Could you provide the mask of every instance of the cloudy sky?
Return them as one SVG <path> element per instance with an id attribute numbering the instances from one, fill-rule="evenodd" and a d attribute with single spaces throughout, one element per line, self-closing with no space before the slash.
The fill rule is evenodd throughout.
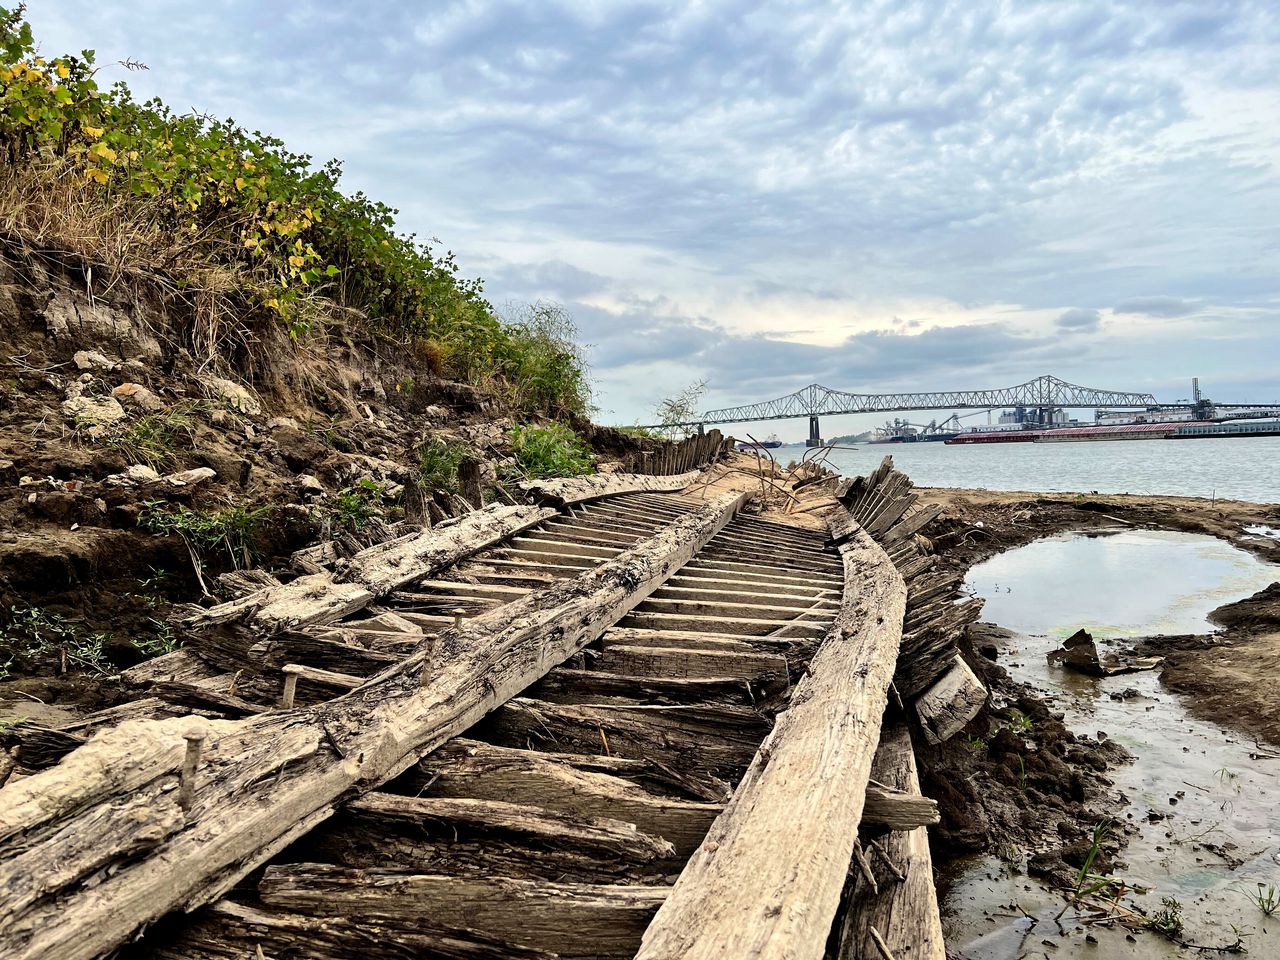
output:
<path id="1" fill-rule="evenodd" d="M 544 298 L 565 304 L 590 346 L 603 422 L 644 422 L 656 398 L 706 378 L 709 406 L 772 398 L 812 382 L 860 392 L 1005 386 L 1046 373 L 1089 385 L 1185 398 L 1193 374 L 1217 400 L 1280 399 L 1280 10 L 1272 1 L 944 3 L 555 0 L 323 3 L 31 0 L 29 15 L 48 54 L 93 46 L 108 81 L 127 75 L 115 62 L 130 57 L 151 67 L 127 77 L 137 93 L 244 122 L 321 159 L 344 158 L 347 183 L 401 209 L 401 224 L 452 249 L 498 307 Z M 806 424 L 792 420 L 779 433 L 799 436 Z"/>

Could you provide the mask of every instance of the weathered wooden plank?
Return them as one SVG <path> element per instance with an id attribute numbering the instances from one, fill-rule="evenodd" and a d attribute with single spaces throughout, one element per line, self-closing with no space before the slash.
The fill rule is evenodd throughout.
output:
<path id="1" fill-rule="evenodd" d="M 558 704 L 518 697 L 493 712 L 481 729 L 488 738 L 508 746 L 537 746 L 564 751 L 603 752 L 624 757 L 659 761 L 691 778 L 705 780 L 708 775 L 722 780 L 735 778 L 749 762 L 757 746 L 771 726 L 767 720 L 749 708 L 707 704 L 671 706 L 632 705 L 628 706 Z"/>
<path id="2" fill-rule="evenodd" d="M 593 666 L 599 670 L 642 677 L 693 679 L 723 678 L 749 680 L 772 674 L 787 674 L 786 657 L 753 651 L 746 652 L 684 649 L 677 647 L 630 646 L 609 644 Z"/>
<path id="3" fill-rule="evenodd" d="M 853 850 L 897 652 L 906 596 L 906 586 L 883 552 L 867 534 L 859 532 L 841 547 L 846 583 L 842 608 L 785 711 L 756 755 L 728 805 L 686 867 L 644 937 L 638 959 L 781 956 L 800 958 L 822 958 Z"/>
<path id="4" fill-rule="evenodd" d="M 940 743 L 959 733 L 978 713 L 987 700 L 987 690 L 962 657 L 957 654 L 949 670 L 917 698 L 914 705 L 926 738 L 930 743 Z"/>
<path id="5" fill-rule="evenodd" d="M 665 629 L 685 631 L 697 631 L 701 629 L 734 635 L 751 636 L 762 636 L 776 633 L 799 637 L 822 637 L 827 629 L 825 622 L 814 622 L 824 611 L 800 614 L 788 619 L 736 618 L 731 620 L 712 616 L 683 615 L 643 611 L 635 611 L 621 621 L 621 626 L 648 629 Z"/>
<path id="6" fill-rule="evenodd" d="M 687 857 L 702 839 L 715 816 L 723 809 L 723 804 L 675 799 L 657 795 L 618 775 L 590 768 L 597 764 L 625 773 L 628 765 L 619 758 L 586 758 L 501 747 L 476 741 L 454 741 L 422 761 L 417 768 L 406 775 L 406 787 L 425 787 L 431 796 L 480 798 L 534 805 L 582 817 L 605 817 L 632 822 L 640 831 L 672 842 L 678 856 Z"/>
<path id="7" fill-rule="evenodd" d="M 253 960 L 260 957 L 278 960 L 401 960 L 412 957 L 447 958 L 451 960 L 556 960 L 551 953 L 522 947 L 466 929 L 444 926 L 426 918 L 347 917 L 315 916 L 282 909 L 221 901 L 198 912 L 176 941 L 162 932 L 152 932 L 140 958 L 130 954 L 131 960 Z"/>
<path id="8" fill-rule="evenodd" d="M 348 870 L 313 863 L 268 867 L 258 890 L 265 904 L 333 917 L 382 917 L 430 921 L 464 928 L 526 947 L 545 950 L 565 958 L 630 958 L 650 917 L 668 893 L 667 887 L 560 883 L 499 878 L 459 878 L 384 870 Z"/>
<path id="9" fill-rule="evenodd" d="M 535 498 L 559 505 L 575 504 L 607 496 L 643 491 L 667 492 L 678 491 L 694 482 L 698 477 L 699 471 L 690 472 L 667 476 L 658 476 L 639 474 L 597 474 L 581 477 L 536 481 L 519 484 L 521 489 Z"/>
<path id="10" fill-rule="evenodd" d="M 600 670 L 556 667 L 528 691 L 530 697 L 552 703 L 584 705 L 669 705 L 718 704 L 753 708 L 774 694 L 787 689 L 786 674 L 772 674 L 749 680 L 730 677 L 712 677 L 695 679 L 646 677 Z"/>
<path id="11" fill-rule="evenodd" d="M 878 840 L 893 869 L 877 855 L 870 858 L 878 887 L 873 891 L 867 879 L 855 870 L 846 887 L 846 900 L 834 931 L 835 948 L 832 960 L 864 960 L 883 956 L 870 931 L 875 928 L 892 956 L 898 960 L 946 960 L 927 832 L 924 825 L 910 830 L 892 832 Z M 905 722 L 886 723 L 872 770 L 877 780 L 913 795 L 919 795 L 919 784 L 909 732 Z M 893 870 L 906 878 L 899 882 Z"/>
<path id="12" fill-rule="evenodd" d="M 346 867 L 365 868 L 394 864 L 397 869 L 463 876 L 501 876 L 553 880 L 595 881 L 671 868 L 660 863 L 675 857 L 674 845 L 612 815 L 585 816 L 503 798 L 451 797 L 410 797 L 374 791 L 348 805 L 295 848 L 294 854 L 306 860 L 319 852 L 321 860 Z"/>
<path id="13" fill-rule="evenodd" d="M 96 872 L 93 884 L 73 884 L 48 894 L 26 911 L 0 911 L 11 955 L 22 960 L 85 960 L 106 953 L 163 913 L 200 906 L 219 897 L 250 871 L 330 815 L 337 800 L 373 789 L 476 721 L 594 639 L 650 593 L 731 518 L 745 497 L 734 492 L 709 501 L 612 561 L 571 580 L 565 580 L 441 633 L 438 652 L 423 648 L 353 692 L 313 708 L 273 712 L 244 721 L 208 723 L 183 829 L 139 856 L 136 837 L 148 824 L 119 816 L 100 834 L 99 859 L 114 849 L 111 870 Z M 81 797 L 79 804 L 63 804 L 44 819 L 73 813 L 77 805 L 100 802 L 104 780 L 138 774 L 135 744 L 111 740 L 109 731 L 72 753 L 64 764 L 0 789 L 0 811 L 9 812 L 15 795 L 39 809 L 42 795 Z M 152 730 L 181 757 L 184 745 L 169 721 L 137 721 L 139 737 Z M 67 772 L 82 767 L 99 771 L 95 779 L 67 783 Z M 0 857 L 10 855 L 0 828 Z"/>

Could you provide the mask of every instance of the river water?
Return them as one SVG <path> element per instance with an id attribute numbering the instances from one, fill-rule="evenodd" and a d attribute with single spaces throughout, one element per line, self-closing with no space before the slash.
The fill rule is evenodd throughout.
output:
<path id="1" fill-rule="evenodd" d="M 888 454 L 916 485 L 1022 491 L 1122 493 L 1226 498 L 1265 503 L 1280 502 L 1280 437 L 1188 440 L 1136 440 L 1132 441 L 948 445 L 938 442 L 894 444 L 859 444 L 855 450 L 835 450 L 828 461 L 845 476 L 868 473 Z M 789 445 L 771 452 L 781 464 L 804 455 L 802 445 Z"/>
<path id="2" fill-rule="evenodd" d="M 1280 756 L 1272 749 L 1259 750 L 1249 739 L 1189 715 L 1177 697 L 1162 689 L 1155 671 L 1095 679 L 1046 663 L 1046 653 L 1081 626 L 1091 630 L 1105 654 L 1111 640 L 1144 635 L 1212 632 L 1205 615 L 1221 604 L 1250 595 L 1278 578 L 1280 570 L 1219 540 L 1181 533 L 1127 529 L 1107 534 L 1053 536 L 993 558 L 970 571 L 967 588 L 985 598 L 984 617 L 1016 633 L 1000 650 L 1000 659 L 1014 678 L 1044 689 L 1073 731 L 1095 735 L 1104 730 L 1137 757 L 1109 773 L 1122 804 L 1116 818 L 1137 828 L 1113 873 L 1129 885 L 1125 903 L 1151 914 L 1166 896 L 1178 900 L 1185 923 L 1184 939 L 1223 946 L 1241 935 L 1251 956 L 1280 957 L 1280 913 L 1268 920 L 1250 896 L 1260 888 L 1280 887 L 1280 823 L 1272 814 L 1280 788 Z M 1190 954 L 1153 933 L 1131 938 L 1123 928 L 1082 927 L 1080 917 L 1068 911 L 1060 928 L 1054 921 L 1064 902 L 1061 896 L 993 857 L 970 860 L 953 880 L 943 904 L 945 934 L 956 956 L 969 960 L 1015 960 L 1025 957 L 1166 959 Z M 1137 694 L 1112 700 L 1122 690 Z"/>

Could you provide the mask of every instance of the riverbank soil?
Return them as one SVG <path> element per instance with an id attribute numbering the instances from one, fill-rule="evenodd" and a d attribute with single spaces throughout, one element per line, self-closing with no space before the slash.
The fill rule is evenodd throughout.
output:
<path id="1" fill-rule="evenodd" d="M 940 801 L 944 822 L 931 833 L 940 862 L 969 853 L 992 852 L 1013 863 L 1030 850 L 1028 871 L 1060 886 L 1071 886 L 1090 845 L 1090 827 L 1105 819 L 1116 803 L 1106 771 L 1127 759 L 1127 751 L 1113 740 L 1074 736 L 1062 723 L 1062 714 L 1045 706 L 1044 692 L 1013 681 L 997 662 L 1009 633 L 989 623 L 972 628 L 966 657 L 993 694 L 991 703 L 958 738 L 939 748 L 921 750 L 924 790 Z M 1215 536 L 1272 563 L 1280 563 L 1280 540 L 1251 531 L 1280 528 L 1280 506 L 1195 498 L 1081 494 L 1048 494 L 929 488 L 920 490 L 922 503 L 942 505 L 944 513 L 925 530 L 941 571 L 962 576 L 983 560 L 1039 539 L 1068 531 L 1147 528 Z M 1280 582 L 1252 598 L 1218 609 L 1212 618 L 1223 630 L 1212 637 L 1158 638 L 1143 643 L 1137 652 L 1166 656 L 1162 680 L 1167 687 L 1185 696 L 1189 712 L 1280 747 L 1280 689 L 1273 680 L 1280 668 Z M 1115 855 L 1123 835 L 1110 839 L 1103 853 Z"/>
<path id="2" fill-rule="evenodd" d="M 1209 618 L 1223 629 L 1220 633 L 1207 637 L 1151 638 L 1140 645 L 1142 649 L 1166 657 L 1161 677 L 1165 686 L 1183 696 L 1191 714 L 1220 723 L 1261 744 L 1280 749 L 1280 688 L 1275 679 L 1280 676 L 1280 581 L 1246 599 L 1216 609 Z"/>

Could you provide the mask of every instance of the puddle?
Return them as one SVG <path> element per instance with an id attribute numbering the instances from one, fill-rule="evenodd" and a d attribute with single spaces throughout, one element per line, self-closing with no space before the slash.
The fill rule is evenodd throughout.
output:
<path id="1" fill-rule="evenodd" d="M 1254 539 L 1263 538 L 1275 540 L 1280 540 L 1280 529 L 1264 525 L 1253 525 L 1243 527 L 1243 533 L 1247 535 L 1240 539 Z"/>
<path id="2" fill-rule="evenodd" d="M 1258 758 L 1256 745 L 1211 723 L 1191 718 L 1174 695 L 1163 690 L 1154 671 L 1096 679 L 1047 664 L 1046 654 L 1082 626 L 1094 634 L 1103 655 L 1124 637 L 1213 632 L 1205 615 L 1220 605 L 1250 595 L 1277 579 L 1277 569 L 1214 538 L 1186 534 L 1128 530 L 1047 538 L 975 566 L 968 579 L 969 589 L 987 599 L 983 618 L 1019 634 L 1004 644 L 999 658 L 1014 678 L 1046 691 L 1073 731 L 1096 736 L 1103 730 L 1138 758 L 1107 774 L 1128 804 L 1115 815 L 1137 828 L 1111 874 L 1149 892 L 1128 895 L 1127 902 L 1151 914 L 1160 910 L 1164 896 L 1178 899 L 1185 927 L 1182 939 L 1202 945 L 1227 944 L 1241 936 L 1250 955 L 1280 956 L 1280 909 L 1269 920 L 1250 898 L 1258 883 L 1280 887 L 1280 822 L 1270 815 L 1280 799 L 1280 759 Z M 1187 951 L 1153 933 L 1129 937 L 1123 928 L 1084 927 L 1068 910 L 1060 930 L 1054 921 L 1064 898 L 992 857 L 967 863 L 953 879 L 943 902 L 944 928 L 952 953 L 967 960 L 1013 960 L 1020 957 L 1169 958 Z M 1124 700 L 1109 696 L 1131 691 Z"/>

